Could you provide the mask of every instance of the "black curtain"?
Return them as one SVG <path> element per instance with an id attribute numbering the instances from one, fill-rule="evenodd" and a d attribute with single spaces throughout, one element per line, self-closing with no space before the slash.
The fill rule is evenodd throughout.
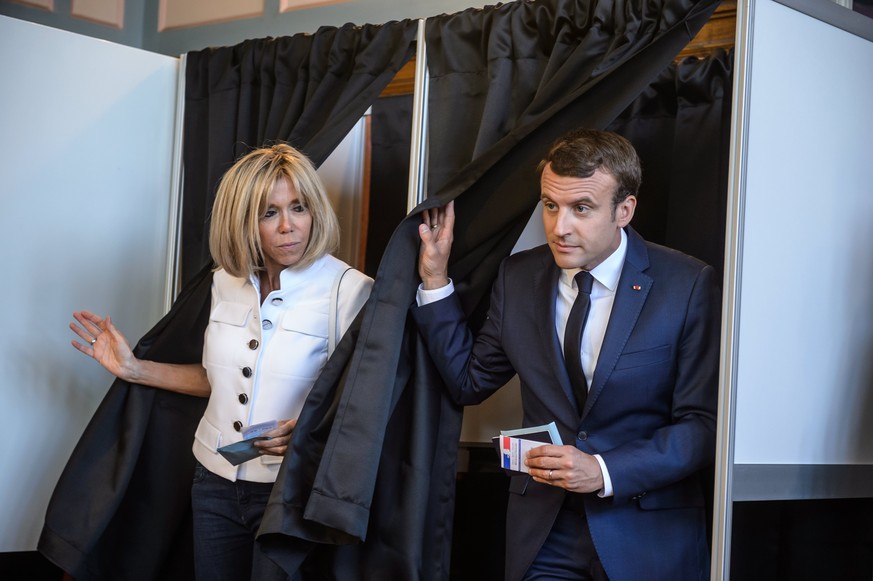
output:
<path id="1" fill-rule="evenodd" d="M 203 266 L 211 262 L 208 246 L 208 225 L 218 180 L 237 158 L 251 149 L 274 141 L 285 141 L 304 152 L 318 167 L 357 122 L 414 52 L 416 21 L 405 20 L 381 25 L 322 27 L 316 33 L 252 40 L 230 47 L 212 48 L 187 54 L 184 135 L 183 151 L 184 181 L 182 242 L 182 282 L 186 282 Z"/>
<path id="2" fill-rule="evenodd" d="M 428 22 L 428 64 L 431 72 L 429 198 L 421 208 L 442 204 L 455 198 L 457 218 L 450 274 L 459 285 L 459 295 L 468 313 L 481 318 L 487 306 L 488 292 L 500 261 L 510 252 L 540 196 L 535 166 L 553 140 L 573 127 L 606 128 L 658 77 L 703 25 L 717 6 L 718 0 L 581 0 L 577 1 L 516 3 L 493 10 L 471 10 Z"/>
<path id="3" fill-rule="evenodd" d="M 550 142 L 573 126 L 607 127 L 670 63 L 714 11 L 717 1 L 666 0 L 643 2 L 580 0 L 542 0 L 507 4 L 430 19 L 427 25 L 428 61 L 431 77 L 429 199 L 420 209 L 456 200 L 458 216 L 450 273 L 468 312 L 483 308 L 500 260 L 509 253 L 538 199 L 535 166 Z M 293 447 L 287 454 L 258 535 L 269 554 L 290 571 L 312 564 L 320 577 L 351 579 L 446 579 L 448 575 L 457 442 L 460 428 L 460 410 L 451 404 L 408 315 L 417 288 L 418 216 L 412 215 L 396 228 L 382 257 L 372 294 L 363 313 L 356 343 L 348 334 L 316 383 L 299 418 Z"/>
<path id="4" fill-rule="evenodd" d="M 371 277 L 375 277 L 384 250 L 396 225 L 401 222 L 408 212 L 407 205 L 413 99 L 411 94 L 378 98 L 371 109 L 371 147 L 369 213 L 364 271 Z"/>
<path id="5" fill-rule="evenodd" d="M 608 128 L 627 137 L 639 152 L 643 169 L 643 179 L 638 198 L 639 202 L 633 221 L 634 228 L 648 240 L 675 248 L 711 264 L 720 274 L 723 270 L 730 132 L 733 53 L 721 50 L 704 59 L 690 58 L 670 65 L 658 77 Z"/>
<path id="6" fill-rule="evenodd" d="M 718 50 L 705 58 L 689 57 L 669 65 L 607 128 L 630 139 L 640 155 L 644 175 L 633 225 L 646 239 L 672 247 L 697 257 L 722 271 L 729 153 L 733 51 Z M 378 264 L 394 228 L 405 216 L 406 210 L 412 97 L 408 96 L 379 98 L 372 108 L 372 170 L 366 265 L 367 273 L 375 277 Z"/>

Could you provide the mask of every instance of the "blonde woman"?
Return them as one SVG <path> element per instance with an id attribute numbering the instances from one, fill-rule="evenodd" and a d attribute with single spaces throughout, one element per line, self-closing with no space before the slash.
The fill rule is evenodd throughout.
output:
<path id="1" fill-rule="evenodd" d="M 192 491 L 196 577 L 202 580 L 283 579 L 283 571 L 259 552 L 254 540 L 280 464 L 289 445 L 302 405 L 325 363 L 333 342 L 347 329 L 368 297 L 373 280 L 330 255 L 339 244 L 339 226 L 322 184 L 309 159 L 290 146 L 281 144 L 252 151 L 237 161 L 221 180 L 214 205 L 210 233 L 210 251 L 217 266 L 213 278 L 210 318 L 205 335 L 202 365 L 176 365 L 136 359 L 123 335 L 106 319 L 86 311 L 76 312 L 70 327 L 85 343 L 73 340 L 73 346 L 128 382 L 210 398 L 195 435 L 192 451 L 197 460 Z M 250 447 L 254 458 L 235 465 L 218 449 L 230 445 L 240 446 L 248 426 L 270 425 Z"/>

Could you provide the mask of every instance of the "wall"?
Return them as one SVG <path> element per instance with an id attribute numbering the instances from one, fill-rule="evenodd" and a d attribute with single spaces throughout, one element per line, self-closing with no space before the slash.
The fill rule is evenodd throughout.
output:
<path id="1" fill-rule="evenodd" d="M 472 6 L 480 7 L 494 2 L 478 2 L 474 0 L 402 0 L 352 0 L 281 13 L 279 0 L 265 0 L 263 15 L 244 20 L 158 32 L 157 20 L 159 0 L 147 0 L 148 9 L 145 22 L 144 47 L 165 54 L 176 55 L 210 46 L 232 45 L 251 38 L 285 36 L 303 32 L 314 32 L 321 26 L 341 26 L 347 23 L 362 24 L 378 24 L 394 20 L 426 17 L 438 14 L 456 12 Z"/>
<path id="2" fill-rule="evenodd" d="M 315 32 L 320 26 L 341 26 L 347 23 L 362 24 L 377 24 L 399 19 L 427 17 L 438 14 L 457 12 L 469 7 L 480 7 L 494 3 L 471 0 L 346 0 L 248 0 L 242 1 L 194 0 L 0 0 L 0 14 L 34 22 L 172 56 L 208 47 L 233 45 L 247 39 Z M 82 13 L 97 14 L 102 20 L 95 22 L 82 17 Z M 119 12 L 124 16 L 120 23 L 111 21 Z"/>
<path id="3" fill-rule="evenodd" d="M 873 144 L 873 117 L 869 113 L 869 97 L 873 92 L 873 76 L 860 73 L 873 67 L 873 43 L 818 21 L 775 2 L 757 2 L 751 89 L 742 270 L 742 291 L 735 463 L 846 464 L 873 462 L 873 426 L 870 422 L 873 400 L 870 355 L 873 351 L 873 325 L 860 313 L 868 313 L 873 305 L 868 285 L 873 281 L 873 264 L 868 253 L 873 245 L 873 198 L 869 194 L 869 168 L 865 161 Z M 782 30 L 777 42 L 766 30 Z M 833 88 L 843 86 L 838 101 Z"/>
<path id="4" fill-rule="evenodd" d="M 797 466 L 873 466 L 873 366 L 873 325 L 868 314 L 873 305 L 867 286 L 873 281 L 873 263 L 868 256 L 873 240 L 873 199 L 869 194 L 869 152 L 873 144 L 873 118 L 869 113 L 869 95 L 873 93 L 873 77 L 866 73 L 873 67 L 873 22 L 838 6 L 809 1 L 793 3 L 797 9 L 769 0 L 757 0 L 743 107 L 746 113 L 744 171 L 737 195 L 743 206 L 736 225 L 741 236 L 736 260 L 738 295 L 726 310 L 739 314 L 732 328 L 738 339 L 731 371 L 736 376 L 733 462 L 747 467 L 734 475 L 734 492 L 747 499 L 806 497 L 832 490 L 850 484 L 851 478 L 834 478 L 819 470 L 817 482 L 797 482 Z M 799 11 L 803 7 L 825 6 L 838 16 L 855 16 L 852 22 L 861 26 L 853 33 Z M 785 466 L 782 473 L 766 466 Z"/>
<path id="5" fill-rule="evenodd" d="M 3 301 L 0 305 L 0 394 L 4 403 L 4 436 L 0 441 L 0 499 L 0 552 L 34 550 L 50 494 L 79 436 L 111 383 L 109 373 L 70 346 L 72 311 L 86 309 L 107 315 L 133 343 L 164 314 L 172 198 L 171 189 L 178 60 L 0 16 L 0 75 L 5 81 L 0 97 L 0 123 L 4 138 L 0 145 L 3 209 L 0 213 L 0 249 L 4 275 Z"/>
<path id="6" fill-rule="evenodd" d="M 141 48 L 143 43 L 144 21 L 146 3 L 140 1 L 110 0 L 99 0 L 76 4 L 76 0 L 0 0 L 0 14 L 60 29 L 133 47 Z"/>

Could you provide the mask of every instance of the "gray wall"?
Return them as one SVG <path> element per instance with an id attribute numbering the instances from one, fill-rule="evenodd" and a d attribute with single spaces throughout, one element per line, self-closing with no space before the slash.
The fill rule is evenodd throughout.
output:
<path id="1" fill-rule="evenodd" d="M 144 16 L 147 4 L 141 0 L 129 0 L 125 2 L 124 19 L 124 29 L 118 29 L 111 26 L 92 22 L 71 16 L 71 0 L 54 0 L 54 11 L 50 12 L 36 7 L 13 3 L 9 0 L 0 0 L 0 14 L 56 28 L 137 48 L 142 48 L 144 27 Z M 155 11 L 158 5 L 155 1 Z"/>
<path id="2" fill-rule="evenodd" d="M 279 14 L 279 0 L 265 0 L 265 16 L 225 23 L 161 32 L 157 31 L 159 0 L 126 0 L 125 5 L 125 22 L 123 31 L 75 18 L 70 15 L 71 0 L 55 0 L 55 11 L 50 13 L 41 9 L 14 3 L 9 0 L 0 0 L 0 14 L 172 56 L 208 47 L 233 45 L 247 39 L 282 36 L 315 32 L 320 26 L 341 26 L 346 23 L 363 24 L 379 24 L 393 20 L 433 16 L 438 14 L 458 12 L 470 7 L 480 7 L 494 3 L 468 0 L 359 0 Z"/>
<path id="3" fill-rule="evenodd" d="M 478 2 L 471 0 L 360 0 L 279 14 L 279 0 L 265 0 L 265 16 L 243 21 L 238 21 L 194 28 L 157 32 L 158 0 L 147 0 L 143 47 L 163 54 L 174 55 L 211 46 L 224 46 L 236 44 L 246 39 L 285 36 L 301 33 L 315 32 L 320 26 L 341 26 L 346 23 L 363 24 L 379 24 L 394 20 L 426 17 L 444 13 L 458 12 L 469 7 L 481 7 L 494 2 Z"/>

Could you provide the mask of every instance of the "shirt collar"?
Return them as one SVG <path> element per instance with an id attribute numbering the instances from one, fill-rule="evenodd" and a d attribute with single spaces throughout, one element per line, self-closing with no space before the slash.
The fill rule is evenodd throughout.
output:
<path id="1" fill-rule="evenodd" d="M 304 283 L 308 280 L 310 276 L 321 269 L 325 263 L 325 257 L 323 256 L 314 261 L 312 264 L 303 269 L 295 269 L 291 267 L 286 268 L 280 272 L 280 289 L 276 290 L 286 291 L 297 285 Z M 260 281 L 257 273 L 253 273 L 249 278 L 249 282 L 253 285 L 256 290 L 260 293 Z"/>
<path id="2" fill-rule="evenodd" d="M 590 271 L 593 278 L 602 285 L 612 292 L 616 290 L 626 256 L 627 252 L 627 236 L 623 228 L 620 232 L 621 237 L 619 247 L 608 257 L 602 262 Z M 582 270 L 578 268 L 572 269 L 562 269 L 561 279 L 566 284 L 572 288 L 575 275 Z"/>

